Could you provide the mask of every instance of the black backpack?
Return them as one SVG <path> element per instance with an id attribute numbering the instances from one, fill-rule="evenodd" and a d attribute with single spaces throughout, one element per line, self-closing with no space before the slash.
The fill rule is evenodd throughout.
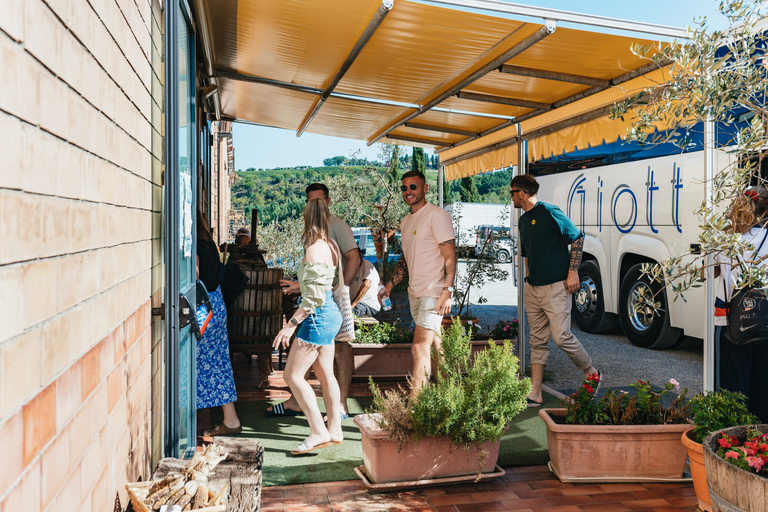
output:
<path id="1" fill-rule="evenodd" d="M 727 306 L 727 319 L 728 323 L 725 333 L 725 338 L 735 345 L 744 346 L 758 344 L 768 340 L 768 298 L 763 288 L 746 287 L 736 291 Z M 766 234 L 754 254 L 752 259 L 759 254 L 760 250 L 768 237 L 768 228 Z"/>

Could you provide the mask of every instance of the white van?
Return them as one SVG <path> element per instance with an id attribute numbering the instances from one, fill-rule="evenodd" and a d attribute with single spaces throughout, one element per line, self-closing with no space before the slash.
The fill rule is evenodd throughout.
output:
<path id="1" fill-rule="evenodd" d="M 649 308 L 636 308 L 639 294 L 653 294 L 661 289 L 660 283 L 652 283 L 640 274 L 642 263 L 656 263 L 669 257 L 689 253 L 698 242 L 699 220 L 693 212 L 705 198 L 705 178 L 704 153 L 699 145 L 696 151 L 682 153 L 678 147 L 641 147 L 637 144 L 614 143 L 532 163 L 527 170 L 540 184 L 538 199 L 560 207 L 585 235 L 583 260 L 579 271 L 581 287 L 573 296 L 572 316 L 579 329 L 593 333 L 608 332 L 620 324 L 627 337 L 634 345 L 655 349 L 676 347 L 691 342 L 687 337 L 704 338 L 706 325 L 701 313 L 705 310 L 705 286 L 684 292 L 685 299 L 674 300 L 672 292 L 660 292 L 656 298 L 662 305 L 657 315 Z M 718 150 L 714 172 L 719 173 L 727 165 L 727 154 Z"/>

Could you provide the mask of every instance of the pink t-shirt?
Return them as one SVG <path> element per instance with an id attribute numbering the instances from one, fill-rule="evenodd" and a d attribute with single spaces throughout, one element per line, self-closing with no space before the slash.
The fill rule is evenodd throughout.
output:
<path id="1" fill-rule="evenodd" d="M 437 206 L 428 203 L 415 213 L 407 215 L 402 221 L 401 226 L 403 254 L 408 268 L 409 285 L 408 292 L 415 297 L 439 297 L 443 290 L 445 261 L 440 252 L 438 244 L 455 239 L 455 235 L 450 214 Z"/>

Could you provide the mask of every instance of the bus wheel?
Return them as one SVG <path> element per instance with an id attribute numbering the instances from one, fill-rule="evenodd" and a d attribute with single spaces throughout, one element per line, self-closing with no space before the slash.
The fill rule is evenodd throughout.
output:
<path id="1" fill-rule="evenodd" d="M 510 255 L 506 250 L 500 249 L 502 250 L 498 250 L 496 254 L 496 258 L 497 262 L 501 263 L 505 263 L 510 261 Z"/>
<path id="2" fill-rule="evenodd" d="M 612 331 L 618 326 L 618 315 L 605 312 L 605 307 L 602 289 L 602 285 L 599 268 L 594 261 L 583 261 L 580 266 L 579 270 L 580 288 L 573 295 L 572 302 L 572 316 L 579 329 L 585 332 L 598 334 Z"/>
<path id="3" fill-rule="evenodd" d="M 642 264 L 637 264 L 629 269 L 621 283 L 620 292 L 619 316 L 622 328 L 626 336 L 633 345 L 644 348 L 659 349 L 670 348 L 674 346 L 682 334 L 682 329 L 671 327 L 667 309 L 667 299 L 661 283 L 650 281 L 648 277 L 642 274 Z M 653 308 L 643 304 L 645 298 L 659 303 L 660 307 L 654 312 Z"/>

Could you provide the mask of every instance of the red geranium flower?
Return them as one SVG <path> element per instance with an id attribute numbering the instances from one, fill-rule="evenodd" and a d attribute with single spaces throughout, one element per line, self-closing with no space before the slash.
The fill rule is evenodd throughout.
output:
<path id="1" fill-rule="evenodd" d="M 727 437 L 723 437 L 723 438 L 718 439 L 718 441 L 721 447 L 724 448 L 731 448 L 732 446 Z"/>

